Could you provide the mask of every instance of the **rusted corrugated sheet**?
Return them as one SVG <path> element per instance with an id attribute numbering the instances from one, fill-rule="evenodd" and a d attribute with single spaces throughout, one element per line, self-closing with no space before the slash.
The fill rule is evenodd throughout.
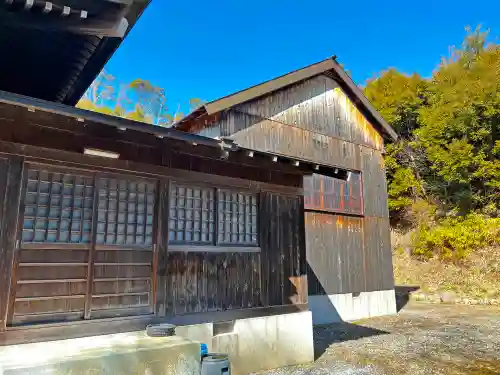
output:
<path id="1" fill-rule="evenodd" d="M 391 289 L 394 287 L 390 244 L 388 240 L 389 229 L 387 219 L 349 217 L 327 213 L 306 212 L 306 245 L 309 270 L 308 274 L 309 294 L 313 295 L 322 294 L 332 294 L 355 293 L 370 291 Z"/>

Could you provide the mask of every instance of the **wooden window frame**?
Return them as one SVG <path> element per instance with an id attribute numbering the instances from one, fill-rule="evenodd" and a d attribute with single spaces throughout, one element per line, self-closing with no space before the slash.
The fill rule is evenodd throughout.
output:
<path id="1" fill-rule="evenodd" d="M 201 243 L 191 242 L 187 243 L 177 242 L 171 242 L 169 234 L 168 241 L 168 251 L 177 252 L 217 252 L 221 253 L 228 252 L 249 252 L 256 253 L 261 251 L 258 234 L 259 226 L 259 197 L 260 191 L 253 189 L 238 188 L 230 186 L 225 186 L 221 185 L 215 186 L 199 182 L 179 180 L 171 180 L 168 187 L 169 195 L 169 205 L 168 220 L 170 220 L 170 203 L 173 186 L 178 185 L 185 187 L 208 189 L 213 190 L 214 196 L 213 202 L 214 220 L 213 237 L 211 245 L 205 242 Z M 256 218 L 256 229 L 257 241 L 255 245 L 249 244 L 230 244 L 220 243 L 219 238 L 219 227 L 220 223 L 219 216 L 219 193 L 221 190 L 250 195 L 254 195 L 256 200 L 257 213 Z"/>
<path id="2" fill-rule="evenodd" d="M 339 204 L 341 208 L 331 208 L 316 206 L 312 204 L 305 204 L 303 208 L 307 211 L 327 212 L 349 216 L 363 217 L 365 216 L 364 193 L 364 180 L 362 171 L 348 171 L 359 175 L 359 200 L 360 208 L 359 212 L 350 211 L 342 208 L 346 202 L 345 198 L 346 196 L 351 197 L 351 195 L 346 195 L 346 194 L 343 188 L 341 190 L 339 193 L 339 197 L 341 200 Z M 304 198 L 307 199 L 310 192 L 304 188 Z M 352 187 L 353 185 L 345 184 L 341 187 Z M 329 176 L 324 176 L 320 174 L 320 176 L 335 179 L 337 178 Z M 341 179 L 336 179 L 340 181 L 347 182 L 349 181 Z"/>

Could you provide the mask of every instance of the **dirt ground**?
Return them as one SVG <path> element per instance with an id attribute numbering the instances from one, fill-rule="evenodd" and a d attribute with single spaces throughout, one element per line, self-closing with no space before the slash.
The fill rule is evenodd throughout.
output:
<path id="1" fill-rule="evenodd" d="M 430 304 L 413 302 L 405 306 L 396 316 L 375 318 L 358 322 L 354 324 L 346 323 L 314 327 L 316 360 L 312 365 L 284 368 L 260 373 L 260 375 L 319 375 L 328 374 L 351 375 L 438 375 L 500 375 L 500 307 Z"/>

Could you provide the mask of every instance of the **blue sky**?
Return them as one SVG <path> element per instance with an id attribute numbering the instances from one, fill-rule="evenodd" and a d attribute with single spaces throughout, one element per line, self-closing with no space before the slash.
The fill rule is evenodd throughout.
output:
<path id="1" fill-rule="evenodd" d="M 357 83 L 362 83 L 382 70 L 391 67 L 410 73 L 415 71 L 428 77 L 442 57 L 448 55 L 449 45 L 459 45 L 465 36 L 464 26 L 481 24 L 491 30 L 491 36 L 500 37 L 500 0 L 478 0 L 474 2 L 459 0 L 412 1 L 390 0 L 337 1 L 333 0 L 263 0 L 245 1 L 153 0 L 150 5 L 107 65 L 106 70 L 123 82 L 137 78 L 148 79 L 154 84 L 165 88 L 170 109 L 174 110 L 180 104 L 185 111 L 190 97 L 212 100 L 334 55 L 349 70 Z"/>

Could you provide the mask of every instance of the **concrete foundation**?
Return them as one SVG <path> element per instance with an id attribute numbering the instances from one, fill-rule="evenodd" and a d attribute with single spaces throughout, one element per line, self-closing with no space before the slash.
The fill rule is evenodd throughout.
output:
<path id="1" fill-rule="evenodd" d="M 163 337 L 159 338 L 147 337 L 144 332 L 126 333 L 83 338 L 0 347 L 0 375 L 87 375 L 91 374 L 108 375 L 200 375 L 200 349 L 199 344 L 179 337 Z"/>
<path id="2" fill-rule="evenodd" d="M 180 327 L 176 328 L 176 334 L 194 340 L 207 344 L 210 352 L 229 354 L 232 375 L 241 375 L 262 370 L 307 363 L 314 361 L 312 322 L 312 316 L 310 311 L 238 320 L 231 324 L 223 323 L 209 323 Z"/>
<path id="3" fill-rule="evenodd" d="M 378 316 L 396 314 L 396 299 L 394 290 L 386 290 L 382 291 L 364 292 L 357 295 L 352 294 L 314 295 L 308 297 L 308 302 L 309 308 L 312 313 L 313 324 L 322 324 L 335 323 L 343 321 L 351 321 Z"/>

